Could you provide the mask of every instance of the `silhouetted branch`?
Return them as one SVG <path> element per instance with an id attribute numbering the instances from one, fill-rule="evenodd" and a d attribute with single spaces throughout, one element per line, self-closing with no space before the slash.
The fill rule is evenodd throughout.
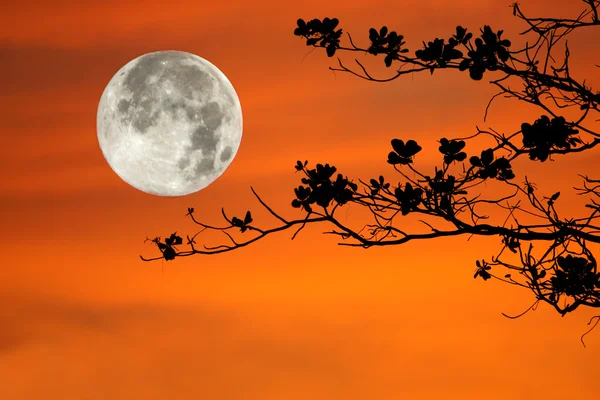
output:
<path id="1" fill-rule="evenodd" d="M 504 313 L 500 313 L 505 317 L 511 319 L 516 319 L 522 316 L 531 310 L 535 310 L 538 304 L 539 304 L 539 300 L 536 300 L 529 308 L 520 314 L 519 314 L 515 316 L 510 316 Z"/>
<path id="2" fill-rule="evenodd" d="M 600 321 L 600 315 L 596 315 L 598 316 L 593 316 L 590 320 L 587 325 L 593 324 L 592 323 L 592 321 L 595 321 L 591 328 L 586 331 L 581 337 L 580 339 L 581 341 L 583 346 L 586 347 L 585 343 L 583 339 L 586 335 L 590 333 L 598 324 Z"/>
<path id="3" fill-rule="evenodd" d="M 471 80 L 482 81 L 484 76 L 493 76 L 489 82 L 500 90 L 489 101 L 485 109 L 484 121 L 494 99 L 502 96 L 535 105 L 543 113 L 531 122 L 524 122 L 507 134 L 477 127 L 475 133 L 458 138 L 440 138 L 438 148 L 442 160 L 431 172 L 416 167 L 417 154 L 423 149 L 415 140 L 392 139 L 387 161 L 402 180 L 394 186 L 383 177 L 359 180 L 360 186 L 337 172 L 336 166 L 318 163 L 314 168 L 307 167 L 308 161 L 298 161 L 294 169 L 303 175 L 300 186 L 296 187 L 291 205 L 306 215 L 300 219 L 288 219 L 276 212 L 250 187 L 259 203 L 279 225 L 271 228 L 262 227 L 254 221 L 249 210 L 244 217 L 229 217 L 222 208 L 223 226 L 208 225 L 197 220 L 191 207 L 187 215 L 202 229 L 188 240 L 189 251 L 178 251 L 183 239 L 174 233 L 163 240 L 159 237 L 147 240 L 158 247 L 163 256 L 141 259 L 147 261 L 201 254 L 217 254 L 239 249 L 275 233 L 295 228 L 292 239 L 309 224 L 327 223 L 332 229 L 322 233 L 339 237 L 338 245 L 365 248 L 403 244 L 412 241 L 466 235 L 468 240 L 475 236 L 495 236 L 501 240 L 501 250 L 489 261 L 477 259 L 475 277 L 486 281 L 490 278 L 531 290 L 536 301 L 523 313 L 511 318 L 518 318 L 542 302 L 547 303 L 563 316 L 581 306 L 600 308 L 600 274 L 588 243 L 600 243 L 600 180 L 581 175 L 583 186 L 575 189 L 578 195 L 590 198 L 584 209 L 586 215 L 575 218 L 561 215 L 555 206 L 561 192 L 543 194 L 525 175 L 521 184 L 515 182 L 514 160 L 526 157 L 537 166 L 553 161 L 555 156 L 566 158 L 572 154 L 593 150 L 600 142 L 600 133 L 589 117 L 599 114 L 600 94 L 574 75 L 569 64 L 571 53 L 566 37 L 575 30 L 599 25 L 598 12 L 599 0 L 582 0 L 588 7 L 575 18 L 531 18 L 526 16 L 517 3 L 512 4 L 513 14 L 528 26 L 520 35 L 533 38 L 518 48 L 499 31 L 485 25 L 477 35 L 459 25 L 448 39 L 438 38 L 425 43 L 411 55 L 403 36 L 385 27 L 369 30 L 369 46 L 361 46 L 348 34 L 349 46 L 341 46 L 342 30 L 337 19 L 298 20 L 294 34 L 304 39 L 309 47 L 325 49 L 328 58 L 343 52 L 360 53 L 383 57 L 386 68 L 397 67 L 389 78 L 375 78 L 359 60 L 355 59 L 358 70 L 349 69 L 338 56 L 338 68 L 329 68 L 375 82 L 389 82 L 402 76 L 426 71 L 451 70 L 467 74 Z M 341 222 L 335 215 L 337 209 L 347 204 L 355 204 L 370 210 L 373 221 L 359 228 Z M 207 231 L 219 231 L 226 235 L 230 244 L 197 247 L 196 236 Z M 464 150 L 467 141 L 477 137 L 490 138 L 491 146 L 468 155 Z M 488 184 L 503 185 L 510 191 L 506 195 L 486 197 Z M 416 216 L 420 224 L 411 231 L 397 222 L 408 216 Z M 557 46 L 564 38 L 564 56 L 560 62 L 556 59 Z M 503 216 L 496 221 L 486 212 L 491 208 Z M 562 115 L 567 108 L 576 116 L 571 121 Z M 233 235 L 237 228 L 246 239 L 241 241 Z"/>

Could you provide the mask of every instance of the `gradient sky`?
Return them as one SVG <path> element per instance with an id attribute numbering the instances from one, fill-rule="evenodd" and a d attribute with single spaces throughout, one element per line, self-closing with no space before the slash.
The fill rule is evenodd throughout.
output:
<path id="1" fill-rule="evenodd" d="M 417 139 L 425 149 L 417 164 L 426 169 L 438 162 L 436 139 L 470 135 L 477 125 L 510 132 L 540 116 L 538 111 L 505 99 L 494 104 L 487 122 L 483 122 L 484 107 L 495 89 L 485 81 L 475 84 L 466 74 L 426 73 L 381 85 L 327 70 L 335 63 L 320 50 L 312 52 L 293 34 L 296 18 L 337 17 L 358 42 L 366 44 L 368 28 L 385 25 L 404 35 L 410 49 L 439 35 L 447 38 L 458 24 L 474 30 L 489 23 L 518 45 L 524 41 L 516 36 L 523 26 L 511 13 L 510 2 L 458 0 L 350 1 L 234 1 L 222 2 L 137 0 L 133 1 L 65 0 L 61 2 L 23 0 L 3 6 L 0 19 L 0 98 L 2 145 L 0 193 L 1 250 L 0 309 L 0 398 L 9 400 L 310 399 L 531 399 L 594 398 L 599 395 L 597 362 L 600 355 L 600 330 L 589 336 L 585 350 L 578 339 L 593 313 L 585 310 L 563 318 L 544 305 L 518 320 L 505 319 L 500 313 L 518 314 L 534 301 L 529 292 L 498 283 L 473 279 L 474 261 L 497 253 L 499 238 L 456 238 L 368 250 L 339 247 L 334 237 L 319 234 L 329 226 L 310 227 L 292 242 L 288 231 L 238 251 L 216 256 L 196 256 L 169 262 L 143 263 L 137 255 L 156 256 L 158 250 L 143 241 L 148 236 L 195 232 L 195 225 L 184 216 L 188 207 L 195 207 L 198 219 L 219 224 L 221 205 L 229 214 L 241 216 L 249 208 L 264 227 L 276 224 L 261 211 L 250 190 L 251 184 L 268 203 L 290 218 L 304 215 L 289 206 L 299 179 L 293 167 L 297 159 L 334 163 L 342 174 L 365 180 L 382 174 L 394 183 L 400 179 L 385 161 L 392 138 Z M 101 93 L 113 74 L 130 60 L 147 52 L 170 49 L 189 51 L 209 60 L 226 74 L 238 92 L 244 115 L 243 143 L 231 167 L 211 187 L 187 197 L 165 198 L 145 194 L 127 185 L 109 168 L 97 144 L 95 118 Z M 577 173 L 597 171 L 600 163 L 588 152 L 568 162 L 545 163 L 544 169 L 515 169 L 520 180 L 526 171 L 547 195 L 577 184 Z M 573 72 L 596 83 L 600 38 L 596 30 L 572 36 Z M 522 9 L 532 15 L 577 16 L 581 2 L 558 0 L 521 0 Z M 358 228 L 368 221 L 356 206 L 340 211 Z M 565 191 L 562 206 L 579 216 L 575 201 Z M 377 59 L 372 72 L 385 77 L 383 61 Z M 208 236 L 214 245 L 222 238 Z"/>

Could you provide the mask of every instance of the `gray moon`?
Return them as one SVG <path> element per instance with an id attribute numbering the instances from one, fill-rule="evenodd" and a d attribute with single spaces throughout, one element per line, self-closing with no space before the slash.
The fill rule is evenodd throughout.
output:
<path id="1" fill-rule="evenodd" d="M 99 103 L 97 115 L 97 134 L 100 147 L 106 160 L 115 173 L 128 184 L 146 193 L 162 196 L 182 196 L 196 192 L 208 186 L 224 173 L 233 160 L 240 146 L 242 135 L 242 115 L 240 102 L 232 85 L 225 75 L 213 64 L 197 55 L 180 51 L 159 51 L 140 56 L 123 66 L 112 78 L 104 90 Z"/>

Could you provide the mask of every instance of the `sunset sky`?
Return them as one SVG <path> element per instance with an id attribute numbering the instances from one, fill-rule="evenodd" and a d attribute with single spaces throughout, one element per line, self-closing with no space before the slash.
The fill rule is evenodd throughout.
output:
<path id="1" fill-rule="evenodd" d="M 509 1 L 434 0 L 264 1 L 64 0 L 60 2 L 23 0 L 2 6 L 0 17 L 0 132 L 2 139 L 0 195 L 1 274 L 0 285 L 0 399 L 13 400 L 246 400 L 528 399 L 599 398 L 600 328 L 587 337 L 585 349 L 579 340 L 593 311 L 583 309 L 563 318 L 545 305 L 517 320 L 509 320 L 500 313 L 519 314 L 535 300 L 529 292 L 494 281 L 473 280 L 476 259 L 489 258 L 501 248 L 500 238 L 461 237 L 364 250 L 339 246 L 335 237 L 320 234 L 331 226 L 310 226 L 292 241 L 290 230 L 231 253 L 146 263 L 138 257 L 160 255 L 144 238 L 197 232 L 197 227 L 185 215 L 189 206 L 203 222 L 221 224 L 220 208 L 240 217 L 250 209 L 258 226 L 276 225 L 255 200 L 250 185 L 282 215 L 296 219 L 305 215 L 289 206 L 301 176 L 293 171 L 297 159 L 332 164 L 356 182 L 383 175 L 395 185 L 401 178 L 386 161 L 391 138 L 416 139 L 424 149 L 415 164 L 427 172 L 440 163 L 437 139 L 472 135 L 476 125 L 511 133 L 540 116 L 539 110 L 510 100 L 497 100 L 484 123 L 485 104 L 496 91 L 486 75 L 481 83 L 455 71 L 418 74 L 381 85 L 327 69 L 337 64 L 320 49 L 311 52 L 293 32 L 298 18 L 338 17 L 341 28 L 362 45 L 368 46 L 368 28 L 385 25 L 403 35 L 411 52 L 425 40 L 450 36 L 459 24 L 475 32 L 486 23 L 503 30 L 515 46 L 524 44 L 523 23 L 512 15 Z M 170 198 L 145 194 L 122 181 L 104 160 L 96 135 L 96 113 L 101 94 L 113 75 L 131 59 L 156 50 L 181 50 L 199 55 L 216 65 L 234 85 L 242 106 L 244 125 L 242 144 L 230 168 L 208 188 L 189 196 Z M 520 183 L 527 174 L 547 196 L 562 189 L 561 206 L 582 216 L 571 187 L 580 183 L 577 173 L 595 174 L 600 164 L 596 151 L 543 165 L 524 162 L 515 172 Z M 574 76 L 599 86 L 600 32 L 594 29 L 574 34 L 570 41 Z M 585 5 L 580 1 L 520 0 L 523 11 L 531 15 L 576 17 Z M 359 229 L 371 220 L 355 205 L 338 210 L 341 220 Z M 390 76 L 381 58 L 367 62 L 378 77 Z M 224 236 L 207 235 L 207 244 L 222 244 Z M 338 54 L 351 66 L 354 54 Z"/>

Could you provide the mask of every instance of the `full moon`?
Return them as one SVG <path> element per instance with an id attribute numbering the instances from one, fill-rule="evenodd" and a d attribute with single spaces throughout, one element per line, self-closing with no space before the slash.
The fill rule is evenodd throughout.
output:
<path id="1" fill-rule="evenodd" d="M 231 83 L 219 69 L 208 61 L 196 55 L 180 51 L 159 51 L 140 56 L 123 66 L 112 78 L 106 87 L 100 99 L 97 115 L 97 134 L 100 147 L 106 160 L 115 173 L 128 184 L 146 193 L 162 196 L 183 196 L 199 191 L 215 181 L 228 168 L 238 151 L 242 135 L 242 114 L 239 99 Z"/>

